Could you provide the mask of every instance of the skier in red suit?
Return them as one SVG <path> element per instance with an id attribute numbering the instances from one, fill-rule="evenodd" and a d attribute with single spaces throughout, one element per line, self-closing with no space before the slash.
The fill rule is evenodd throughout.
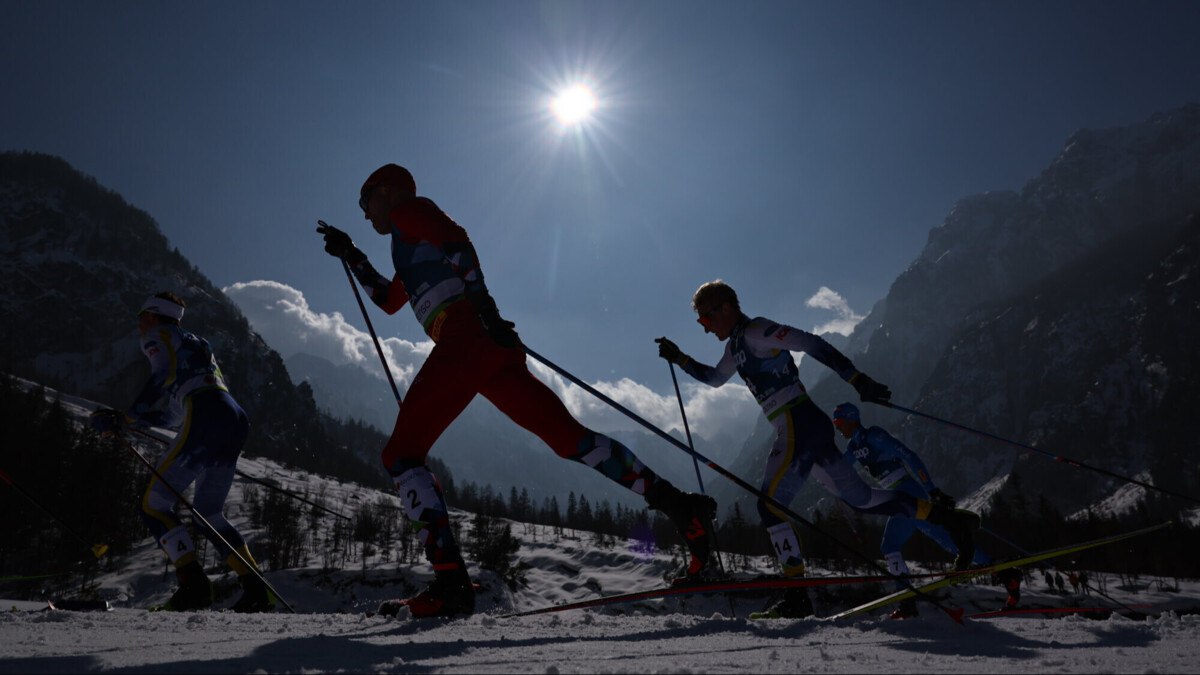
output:
<path id="1" fill-rule="evenodd" d="M 693 577 L 708 574 L 715 502 L 707 496 L 682 492 L 640 462 L 627 447 L 578 423 L 555 394 L 528 371 L 524 349 L 513 323 L 503 319 L 488 291 L 476 252 L 467 234 L 430 199 L 417 196 L 415 182 L 408 169 L 390 163 L 373 172 L 361 187 L 359 204 L 377 234 L 390 236 L 395 275 L 390 279 L 378 273 L 346 233 L 323 224 L 317 231 L 324 235 L 326 251 L 346 261 L 375 304 L 391 315 L 408 303 L 435 346 L 416 375 L 406 395 L 382 457 L 436 574 L 429 587 L 415 597 L 383 603 L 380 613 L 393 613 L 406 604 L 414 616 L 453 616 L 474 612 L 474 591 L 460 551 L 452 536 L 445 500 L 438 482 L 425 463 L 433 443 L 478 393 L 518 424 L 537 435 L 561 457 L 583 463 L 645 498 L 649 508 L 664 512 L 681 532 L 692 556 L 686 575 Z"/>

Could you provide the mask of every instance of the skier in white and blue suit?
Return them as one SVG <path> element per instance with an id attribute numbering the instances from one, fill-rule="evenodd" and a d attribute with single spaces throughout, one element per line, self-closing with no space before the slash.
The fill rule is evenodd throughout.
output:
<path id="1" fill-rule="evenodd" d="M 837 447 L 830 418 L 807 395 L 791 353 L 796 350 L 809 354 L 851 384 L 865 401 L 886 403 L 891 397 L 890 389 L 858 370 L 848 358 L 817 335 L 763 318 L 751 318 L 742 312 L 735 290 L 720 280 L 703 284 L 693 296 L 692 305 L 704 330 L 727 344 L 716 367 L 695 362 L 666 337 L 658 338 L 659 354 L 698 380 L 712 386 L 721 386 L 736 373 L 741 376 L 775 429 L 776 436 L 761 484 L 762 492 L 780 504 L 789 504 L 811 475 L 845 503 L 859 511 L 886 516 L 901 515 L 942 523 L 951 530 L 962 551 L 974 548 L 971 530 L 978 523 L 976 515 L 957 511 L 906 493 L 874 489 L 867 485 Z M 797 524 L 771 502 L 760 498 L 757 508 L 785 576 L 800 576 L 806 573 Z M 763 614 L 772 616 L 799 617 L 813 613 L 805 588 L 786 591 L 783 598 Z M 962 565 L 970 561 L 969 551 Z"/>
<path id="2" fill-rule="evenodd" d="M 155 468 L 171 487 L 153 475 L 141 500 L 142 518 L 164 552 L 172 560 L 181 586 L 166 603 L 154 609 L 184 611 L 208 608 L 213 602 L 212 586 L 197 558 L 194 541 L 176 513 L 178 499 L 170 487 L 181 493 L 195 482 L 193 506 L 222 536 L 204 532 L 239 578 L 245 592 L 232 609 L 242 612 L 273 611 L 276 598 L 249 565 L 257 566 L 241 534 L 222 514 L 249 428 L 248 416 L 231 395 L 208 342 L 180 328 L 186 303 L 174 293 L 164 292 L 148 298 L 138 312 L 138 326 L 142 351 L 150 362 L 151 374 L 135 401 L 125 413 L 104 408 L 92 414 L 91 428 L 106 434 L 118 432 L 122 426 L 178 428 L 176 440 Z"/>
<path id="3" fill-rule="evenodd" d="M 877 426 L 863 427 L 859 408 L 849 401 L 836 406 L 833 412 L 833 424 L 842 436 L 848 440 L 845 457 L 852 462 L 858 462 L 883 489 L 900 491 L 915 497 L 953 509 L 956 501 L 937 487 L 920 457 L 884 429 Z M 909 570 L 902 553 L 903 546 L 918 530 L 945 550 L 955 556 L 959 554 L 958 547 L 944 527 L 928 521 L 902 515 L 892 515 L 885 526 L 881 549 L 889 571 L 897 575 L 908 575 Z M 902 602 L 892 614 L 893 618 L 906 618 L 917 615 L 915 601 L 911 599 Z M 993 558 L 977 545 L 971 560 L 972 566 L 989 566 Z M 1010 605 L 1017 604 L 1010 586 Z"/>

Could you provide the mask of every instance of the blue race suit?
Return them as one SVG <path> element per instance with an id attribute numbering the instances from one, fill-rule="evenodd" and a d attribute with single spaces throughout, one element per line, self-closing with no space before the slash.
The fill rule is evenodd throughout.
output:
<path id="1" fill-rule="evenodd" d="M 807 353 L 848 381 L 858 373 L 851 361 L 819 336 L 760 317 L 752 319 L 743 316 L 732 331 L 721 359 L 715 367 L 703 365 L 686 357 L 680 368 L 698 380 L 712 386 L 722 386 L 736 372 L 741 376 L 774 427 L 776 434 L 761 486 L 762 491 L 781 504 L 788 505 L 806 482 L 810 472 L 831 493 L 858 511 L 883 515 L 926 516 L 930 504 L 905 493 L 875 489 L 867 485 L 836 446 L 832 421 L 809 397 L 801 381 L 791 352 L 800 351 Z M 761 497 L 757 505 L 760 516 L 785 575 L 798 576 L 805 572 L 797 524 Z"/>
<path id="2" fill-rule="evenodd" d="M 920 499 L 928 499 L 930 494 L 936 487 L 921 459 L 897 439 L 878 426 L 866 428 L 859 426 L 849 440 L 845 457 L 862 465 L 882 488 L 901 491 Z M 908 574 L 908 568 L 902 557 L 902 547 L 917 529 L 946 551 L 957 556 L 958 550 L 946 529 L 927 521 L 901 515 L 894 515 L 886 522 L 881 550 L 892 574 Z M 991 557 L 977 546 L 972 563 L 978 567 L 991 564 Z"/>
<path id="3" fill-rule="evenodd" d="M 142 349 L 151 364 L 151 375 L 127 414 L 131 426 L 138 428 L 154 426 L 179 428 L 175 441 L 157 466 L 158 473 L 180 494 L 195 481 L 193 506 L 232 547 L 243 553 L 252 564 L 242 536 L 224 517 L 222 509 L 231 488 L 237 461 L 247 436 L 249 425 L 246 414 L 229 393 L 223 376 L 207 341 L 182 330 L 178 325 L 161 323 L 142 337 Z M 143 519 L 160 545 L 177 567 L 182 567 L 195 558 L 195 547 L 187 529 L 176 516 L 178 500 L 174 493 L 155 476 L 150 481 L 141 501 Z M 249 571 L 226 544 L 206 529 L 205 534 L 231 567 L 241 575 Z"/>

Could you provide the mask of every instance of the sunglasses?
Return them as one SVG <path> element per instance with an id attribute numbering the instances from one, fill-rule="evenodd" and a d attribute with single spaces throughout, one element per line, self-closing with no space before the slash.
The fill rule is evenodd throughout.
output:
<path id="1" fill-rule="evenodd" d="M 703 312 L 698 312 L 697 322 L 704 327 L 711 329 L 712 317 L 721 307 L 723 305 L 718 305 L 718 306 Z"/>
<path id="2" fill-rule="evenodd" d="M 370 186 L 364 187 L 360 194 L 359 205 L 365 214 L 367 211 L 370 198 L 373 192 L 379 185 L 372 185 Z"/>

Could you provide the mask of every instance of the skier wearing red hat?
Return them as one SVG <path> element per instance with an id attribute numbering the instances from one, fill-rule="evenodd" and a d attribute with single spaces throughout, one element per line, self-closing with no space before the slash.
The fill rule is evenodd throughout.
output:
<path id="1" fill-rule="evenodd" d="M 583 463 L 645 498 L 649 508 L 664 512 L 680 531 L 693 557 L 687 573 L 698 576 L 709 569 L 715 501 L 704 495 L 682 492 L 643 464 L 621 443 L 587 428 L 574 419 L 560 399 L 528 370 L 524 348 L 512 322 L 503 319 L 485 284 L 477 254 L 465 230 L 444 213 L 431 199 L 417 196 L 414 178 L 406 168 L 390 163 L 373 172 L 362 185 L 359 204 L 377 234 L 390 236 L 395 275 L 390 280 L 376 271 L 346 233 L 323 224 L 325 251 L 345 261 L 376 304 L 390 315 L 408 303 L 435 346 L 410 385 L 382 458 L 436 573 L 429 587 L 414 597 L 382 604 L 381 613 L 392 613 L 407 605 L 414 616 L 451 616 L 474 612 L 474 590 L 450 527 L 446 503 L 437 480 L 426 465 L 426 455 L 439 436 L 478 393 L 515 421 L 541 438 L 561 457 Z"/>

